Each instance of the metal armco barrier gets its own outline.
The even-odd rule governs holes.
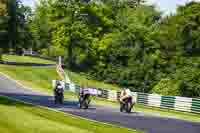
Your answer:
[[[200,99],[197,99],[193,98],[192,100],[191,111],[196,113],[200,113]]]
[[[196,113],[200,114],[200,99],[196,98],[190,98],[174,96],[165,96],[154,94],[141,93],[137,92],[132,92],[133,97],[137,104],[139,104],[147,106],[163,108],[167,109],[171,109],[179,111],[189,112]],[[120,93],[116,91],[111,90],[107,90],[99,88],[94,88],[88,87],[92,95],[97,97],[106,99],[112,101],[117,101],[119,97]],[[78,85],[61,82],[66,91],[70,91],[75,93],[79,92],[80,88],[80,86]],[[57,81],[55,80],[53,80],[52,84],[54,88],[55,86]]]
[[[148,95],[144,93],[137,93],[137,103],[142,104],[148,104]]]

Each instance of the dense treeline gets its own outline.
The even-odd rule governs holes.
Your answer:
[[[0,3],[0,38],[1,46],[4,42],[5,44],[6,39],[5,38],[7,37],[7,33],[6,33],[8,25],[7,26],[8,20],[8,13],[6,0],[1,0]]]
[[[31,39],[32,35],[28,27],[30,19],[31,13],[31,8],[29,7],[24,6],[20,0],[1,0],[0,3],[0,47],[4,49],[4,52],[8,52],[10,49],[10,52],[20,53],[22,49],[22,48],[26,48],[31,47],[31,43],[29,41],[33,39]]]
[[[167,16],[163,16],[161,12],[156,10],[154,6],[145,5],[143,0],[100,0],[96,1],[92,0],[40,0],[32,16],[25,19],[25,23],[27,31],[24,37],[26,43],[22,43],[23,38],[19,38],[18,47],[32,47],[41,54],[45,56],[56,56],[60,55],[65,57],[65,62],[70,69],[83,72],[99,80],[117,84],[121,86],[126,86],[135,91],[157,93],[167,95],[174,95],[200,97],[200,49],[200,3],[196,2],[191,2],[178,8],[176,14]],[[27,10],[21,12],[24,14],[31,14]],[[27,45],[19,45],[21,44],[29,44]]]

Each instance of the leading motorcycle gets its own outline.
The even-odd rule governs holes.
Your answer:
[[[90,94],[86,94],[84,95],[80,95],[79,98],[79,107],[82,109],[88,109],[90,104],[91,99],[90,98]]]
[[[120,112],[124,112],[125,111],[127,113],[131,113],[132,107],[133,109],[134,103],[132,101],[132,97],[131,97],[124,99],[123,102],[120,102]]]
[[[60,103],[58,104],[63,104],[64,98],[63,90],[61,89],[55,89],[55,93],[54,91],[55,95],[54,93],[55,99],[54,97],[55,102],[54,100],[55,104]]]

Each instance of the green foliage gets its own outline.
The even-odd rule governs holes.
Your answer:
[[[3,0],[6,4],[4,10],[0,9],[0,14],[3,14],[3,16],[0,16],[0,37],[1,47],[5,49],[5,51],[9,51],[9,49],[13,49],[15,53],[20,54],[21,54],[22,47],[23,48],[30,48],[31,46],[32,36],[29,31],[28,24],[29,19],[30,21],[31,12],[31,8],[23,5],[21,1],[19,0]]]
[[[148,59],[147,53],[151,47],[151,41],[150,34],[152,34],[153,29],[153,25],[157,20],[152,21],[147,23],[145,21],[141,22],[142,18],[144,20],[150,16],[157,16],[159,19],[159,13],[155,11],[153,7],[147,8],[147,10],[145,6],[140,6],[136,9],[130,8],[129,7],[120,9],[118,12],[115,22],[116,25],[119,26],[119,30],[114,31],[114,32],[109,34],[105,34],[100,43],[99,51],[100,59],[98,59],[100,66],[96,66],[95,71],[98,71],[95,76],[99,78],[98,79],[113,83],[117,83],[122,86],[126,86],[136,91],[143,91],[147,92],[149,88],[149,82],[153,81],[153,77],[152,70],[147,71],[149,72],[144,72],[145,70],[150,69],[151,65],[153,65],[149,58]],[[144,78],[149,81],[144,83]],[[145,14],[142,16],[139,14]],[[141,10],[144,8],[145,10]]]
[[[127,0],[123,1],[103,0],[98,2],[89,0],[84,2],[75,0],[66,1],[64,0],[40,0],[35,10],[33,17],[30,19],[28,28],[30,32],[30,39],[25,40],[32,40],[33,48],[43,55],[54,56],[60,55],[65,57],[65,64],[75,71],[83,72],[97,79],[105,82],[117,84],[120,86],[126,86],[135,91],[149,92],[170,95],[176,95],[197,97],[200,96],[198,70],[200,42],[200,25],[199,21],[200,15],[200,3],[196,2],[191,2],[178,8],[176,14],[168,16],[161,17],[161,12],[157,11],[154,6],[140,4],[144,1],[136,0]],[[27,35],[21,38],[28,38]],[[23,13],[28,12],[23,9]]]
[[[8,23],[8,13],[7,0],[1,0],[0,3],[0,45],[1,43],[0,48],[6,48],[6,43],[8,43],[8,35],[7,37],[8,33],[7,35]]]
[[[165,78],[167,79],[162,79],[153,87],[152,92],[155,93],[165,95],[171,95],[175,96],[180,95],[179,89],[180,87],[180,83],[178,82],[174,79]]]
[[[49,50],[51,47],[50,42],[51,44],[51,29],[48,18],[48,6],[46,2],[46,1],[42,0],[44,1],[40,1],[40,5],[38,5],[34,12],[34,15],[31,20],[29,24],[30,30],[30,31],[32,34],[34,43],[33,47],[35,50],[39,50],[40,53],[44,54],[46,54],[41,51],[45,49],[47,49],[44,51],[48,51],[45,53],[49,56],[50,56],[50,52]]]
[[[4,0],[1,0],[0,3],[0,16],[6,16],[8,12],[7,7],[7,3],[6,2],[8,1]]]

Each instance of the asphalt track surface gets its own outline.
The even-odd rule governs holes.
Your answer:
[[[79,109],[77,105],[78,105],[77,101],[66,101],[65,100],[64,105],[55,105],[53,101],[53,97],[39,93],[29,89],[26,89],[12,81],[8,79],[0,74],[0,95],[8,96],[9,97],[27,102],[37,105],[38,105],[58,110],[67,113],[98,121],[112,124],[121,126],[142,131],[146,133],[200,133],[200,123],[190,122],[168,118],[163,118],[155,115],[140,113],[142,112],[134,112],[130,114],[121,113],[120,114],[119,109],[106,106],[93,106],[91,107],[87,110],[83,110]]]

